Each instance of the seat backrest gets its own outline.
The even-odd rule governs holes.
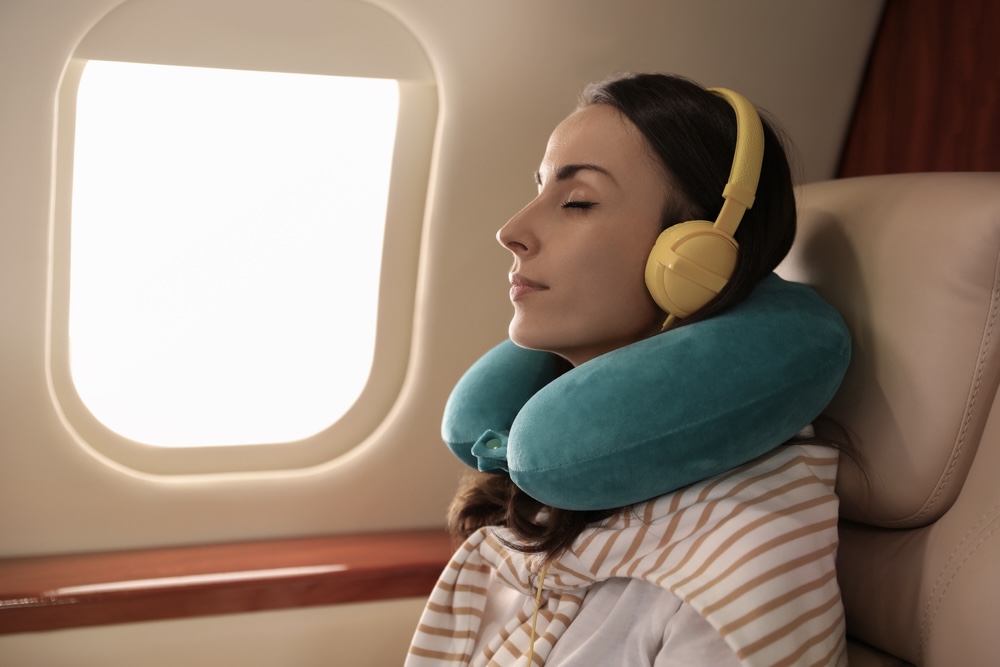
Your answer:
[[[1000,625],[1000,407],[995,408],[1000,377],[1000,322],[996,321],[1000,295],[1000,173],[929,173],[875,176],[814,183],[799,188],[800,229],[793,250],[777,271],[785,277],[812,285],[841,312],[853,335],[852,361],[844,383],[826,413],[848,432],[865,462],[863,475],[845,456],[838,482],[842,519],[838,569],[852,645],[852,664],[911,664],[933,666],[1000,665],[1000,638],[993,636]]]

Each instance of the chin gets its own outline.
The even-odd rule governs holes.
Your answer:
[[[531,337],[514,331],[511,327],[508,332],[508,335],[511,341],[518,346],[526,349],[539,350],[547,350],[546,346],[542,346]]]
[[[560,347],[559,342],[559,336],[551,332],[540,331],[535,327],[525,326],[524,322],[519,322],[519,318],[515,316],[508,328],[508,335],[512,342],[519,346],[527,349],[553,352]]]
[[[524,327],[517,327],[512,323],[508,330],[509,337],[514,344],[525,349],[547,352],[560,356],[573,366],[577,365],[588,358],[581,355],[585,346],[581,347],[580,341],[574,340],[565,331],[559,332],[530,330]]]

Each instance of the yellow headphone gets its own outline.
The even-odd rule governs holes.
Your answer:
[[[735,109],[737,128],[736,146],[729,180],[722,193],[725,201],[715,223],[703,220],[683,222],[669,227],[660,234],[648,258],[645,273],[646,286],[655,301],[668,315],[664,329],[677,318],[687,317],[704,306],[722,290],[731,277],[736,265],[739,246],[733,237],[745,211],[753,205],[761,168],[764,146],[762,123],[753,105],[742,95],[724,88],[708,89],[724,98]]]

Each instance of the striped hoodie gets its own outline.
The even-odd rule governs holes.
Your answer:
[[[807,665],[846,666],[844,615],[835,573],[838,503],[834,490],[838,452],[816,444],[789,444],[739,468],[631,508],[590,528],[542,572],[543,558],[504,547],[512,538],[505,528],[487,527],[475,532],[456,552],[431,594],[407,656],[406,667],[477,665],[526,665],[530,653],[533,665],[544,665],[546,657],[584,603],[590,585],[616,576],[643,580],[666,589],[692,607],[714,627],[747,667]],[[472,655],[490,577],[493,572],[509,585],[527,594],[526,608],[505,626],[506,641],[491,655]]]

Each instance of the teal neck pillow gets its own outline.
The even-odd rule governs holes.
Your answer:
[[[762,280],[745,301],[718,316],[660,334],[608,353],[561,374],[562,362],[552,353],[526,350],[507,340],[486,353],[463,375],[450,396],[444,411],[442,436],[453,453],[469,466],[484,471],[507,471],[514,483],[528,495],[549,506],[573,510],[613,509],[653,498],[736,467],[770,451],[794,436],[822,412],[840,385],[850,358],[850,336],[839,314],[810,288],[771,275]]]

